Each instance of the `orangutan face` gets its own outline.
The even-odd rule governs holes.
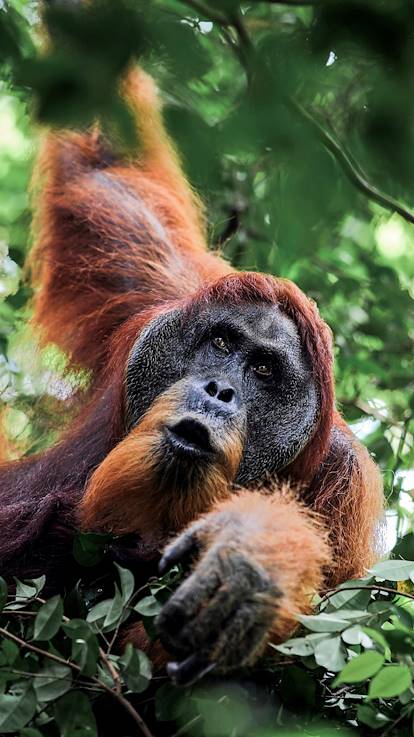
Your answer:
[[[273,305],[259,303],[239,306],[202,305],[189,316],[176,309],[152,321],[137,340],[130,355],[127,371],[127,407],[129,430],[136,425],[161,393],[176,387],[176,408],[171,418],[166,417],[163,432],[161,462],[176,474],[181,468],[184,477],[187,469],[212,464],[226,446],[229,435],[237,435],[243,447],[235,481],[244,485],[281,469],[290,463],[306,445],[316,424],[319,402],[311,367],[294,322]]]

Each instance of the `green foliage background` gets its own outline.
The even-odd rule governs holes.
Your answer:
[[[38,3],[13,0],[0,5],[0,390],[9,455],[34,452],[51,442],[60,419],[60,404],[81,377],[65,372],[65,358],[52,347],[37,357],[28,327],[30,289],[22,267],[30,244],[30,207],[27,193],[32,162],[38,143],[38,122],[54,125],[86,125],[99,116],[120,147],[136,145],[129,115],[117,93],[117,81],[132,57],[140,57],[157,78],[164,94],[168,127],[182,151],[187,172],[208,206],[211,244],[220,243],[225,255],[241,268],[256,269],[291,278],[317,302],[335,337],[338,404],[358,435],[366,444],[383,470],[388,502],[388,548],[398,540],[395,554],[414,560],[413,518],[414,458],[414,182],[414,101],[412,72],[414,57],[414,8],[404,0],[273,1],[200,0],[102,1],[89,8],[50,5],[45,18],[55,45],[46,55],[39,56]]]

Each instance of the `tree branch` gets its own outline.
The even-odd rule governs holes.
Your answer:
[[[313,129],[318,135],[327,150],[329,150],[348,178],[354,185],[359,190],[371,200],[376,202],[389,211],[398,213],[402,218],[414,225],[414,213],[391,196],[382,191],[370,182],[364,172],[353,161],[351,156],[331,134],[297,101],[290,99],[289,104]]]
[[[368,590],[373,592],[377,591],[392,594],[396,596],[401,596],[409,599],[414,601],[414,595],[405,592],[401,592],[397,589],[392,588],[373,584],[371,585],[349,586],[341,587],[343,588],[327,589],[328,593],[319,601],[319,606],[326,601],[330,601],[328,600],[335,595],[344,591],[353,590],[359,591],[360,590]],[[337,611],[340,613],[340,610]]]

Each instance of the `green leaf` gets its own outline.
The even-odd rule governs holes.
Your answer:
[[[414,575],[414,561],[396,560],[388,560],[377,563],[369,571],[377,578],[385,579],[391,581],[401,581],[410,580],[411,576]]]
[[[321,666],[332,672],[338,672],[344,667],[345,663],[344,649],[341,640],[341,636],[335,637],[328,637],[317,644],[315,648],[314,655],[316,662]]]
[[[55,718],[60,731],[60,737],[97,737],[97,728],[95,719],[90,702],[86,696],[81,691],[72,691],[62,696],[56,703],[55,708]]]
[[[47,576],[44,575],[40,576],[40,577],[28,580],[28,583],[33,585],[35,587],[36,591],[36,596],[38,596],[42,591],[46,583],[46,577]]]
[[[115,596],[111,599],[104,600],[95,605],[90,611],[87,616],[87,622],[93,625],[95,632],[102,628],[105,631],[110,631],[115,628],[123,616],[124,612],[123,600],[120,592],[117,586],[115,584]]]
[[[176,718],[180,715],[186,712],[185,706],[188,699],[186,692],[182,688],[175,686],[171,683],[167,682],[158,689],[155,696],[155,709],[156,719],[161,722],[166,721],[170,721]]]
[[[362,589],[360,590],[355,590],[359,583],[363,586],[369,585],[372,581],[372,577],[368,578],[354,580],[347,582],[337,589],[335,593],[329,597],[328,605],[336,609],[340,609],[346,605],[349,608],[358,608],[360,609],[366,606],[370,599],[371,595],[371,591]],[[347,588],[352,585],[351,589]]]
[[[363,626],[362,628],[364,632],[368,635],[368,637],[376,643],[382,651],[386,660],[391,659],[391,654],[389,646],[387,641],[383,634],[377,630],[369,627]]]
[[[129,690],[136,693],[140,693],[146,689],[150,682],[152,673],[150,662],[145,654],[141,651],[133,647],[131,643],[127,643],[124,654],[119,658],[119,664],[122,668],[122,673]]]
[[[106,599],[93,606],[89,612],[86,618],[87,622],[98,627],[102,626],[107,614],[110,609],[112,605],[112,599]]]
[[[372,641],[369,637],[359,625],[357,625],[347,629],[343,631],[341,635],[344,642],[351,645],[357,645],[361,644],[365,647],[372,645]]]
[[[87,567],[91,567],[96,565],[103,559],[106,547],[112,539],[111,534],[106,534],[87,532],[77,532],[73,545],[73,554],[76,561],[81,565]]]
[[[19,695],[0,694],[0,734],[4,734],[13,733],[22,728],[30,721],[34,715],[36,710],[36,698],[34,690],[31,684],[27,684],[24,690]]]
[[[315,632],[334,632],[341,631],[349,626],[349,622],[345,619],[341,619],[338,614],[328,614],[323,613],[316,615],[303,615],[298,617],[299,621],[308,629]]]
[[[34,624],[34,640],[48,640],[52,639],[59,629],[62,623],[63,611],[63,604],[61,596],[56,595],[44,604],[42,606],[37,613]]]
[[[16,587],[16,594],[15,599],[18,603],[20,600],[25,603],[30,599],[32,599],[39,595],[42,590],[44,586],[46,581],[46,577],[44,575],[38,578],[29,580],[23,582],[16,578],[15,577]],[[7,607],[11,609],[11,606]]]
[[[19,656],[20,652],[19,646],[14,642],[6,638],[1,642],[1,650],[4,656],[5,661],[8,665],[12,665],[16,661]]]
[[[95,675],[99,651],[99,643],[97,638],[92,629],[91,625],[84,621],[79,619],[75,619],[62,625],[63,629],[72,641],[72,651],[71,655],[72,659],[81,669],[82,674],[89,676]]]
[[[414,632],[398,628],[386,629],[387,640],[392,650],[393,654],[406,655],[412,655],[414,652]]]
[[[153,596],[147,596],[142,599],[132,608],[136,611],[143,616],[150,617],[154,617],[158,615],[162,608],[162,604]]]
[[[34,687],[38,701],[43,702],[53,701],[61,696],[71,688],[72,682],[72,673],[71,668],[58,663],[50,663],[43,668],[39,672],[35,674],[34,681]]]
[[[367,651],[357,656],[347,663],[341,672],[334,681],[333,686],[335,687],[342,683],[358,683],[366,680],[374,675],[382,666],[384,662],[384,656],[376,651]]]
[[[126,605],[130,599],[134,590],[135,583],[134,576],[131,571],[122,567],[115,563],[115,565],[118,571],[121,585],[121,591],[123,604]]]
[[[121,618],[123,613],[123,600],[120,592],[117,586],[115,584],[115,596],[111,601],[111,605],[109,608],[104,621],[104,627],[105,631],[109,631],[117,625]]]
[[[368,704],[359,704],[357,708],[357,718],[358,722],[367,725],[373,729],[377,729],[385,726],[390,720],[383,714],[379,712],[370,705]]]
[[[409,610],[402,606],[393,605],[393,611],[396,615],[398,621],[405,627],[412,632],[413,624],[413,619]],[[394,617],[391,617],[392,622],[394,619]]]
[[[383,668],[373,679],[370,684],[368,694],[368,699],[381,698],[391,698],[397,696],[402,693],[411,686],[412,680],[411,672],[407,665],[390,665]]]
[[[304,637],[300,638],[293,638],[282,643],[277,645],[270,643],[269,644],[272,648],[283,654],[288,655],[307,656],[313,654],[314,650],[314,646]]]

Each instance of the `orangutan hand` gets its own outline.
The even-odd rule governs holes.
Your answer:
[[[240,515],[227,512],[211,513],[191,526],[168,546],[160,563],[160,572],[163,573],[174,564],[197,560],[190,576],[185,580],[164,606],[155,623],[162,643],[175,659],[167,665],[167,673],[178,684],[190,684],[212,669],[219,673],[225,673],[253,664],[262,652],[277,610],[280,593],[275,583],[262,565],[256,561],[249,538],[253,537],[251,523]]]

